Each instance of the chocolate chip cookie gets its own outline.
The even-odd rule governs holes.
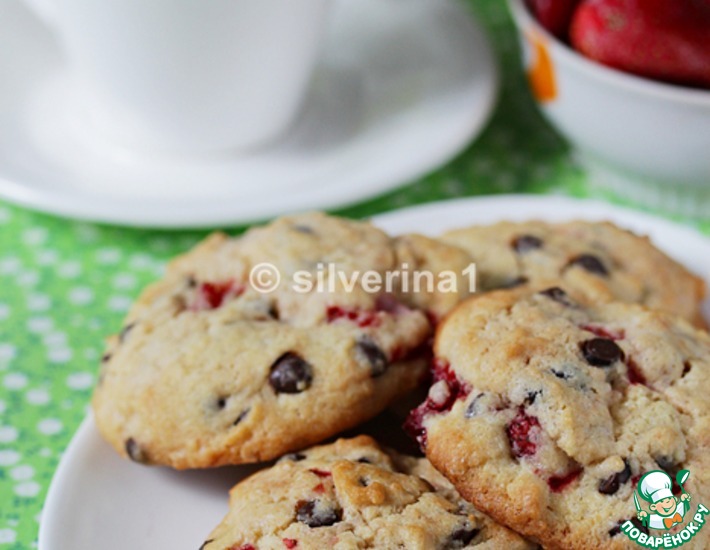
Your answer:
[[[285,457],[274,466],[247,478],[230,491],[230,511],[202,545],[202,550],[326,549],[382,549],[405,548],[409,550],[452,549],[461,548],[521,550],[534,547],[516,534],[485,517],[459,496],[450,484],[423,459],[416,459],[385,451],[366,435],[351,439],[342,439],[333,444],[315,448]]]
[[[109,340],[93,402],[96,421],[101,433],[120,453],[138,462],[192,468],[267,460],[320,441],[376,415],[394,399],[415,387],[425,370],[426,344],[431,335],[431,318],[441,316],[456,300],[441,299],[436,293],[416,297],[404,291],[396,278],[390,293],[385,285],[374,291],[352,276],[369,271],[384,276],[407,262],[419,265],[440,265],[439,257],[465,262],[469,256],[454,247],[416,236],[393,239],[369,224],[314,213],[282,218],[267,226],[253,229],[237,239],[218,233],[169,265],[164,279],[145,290],[130,311],[121,332]],[[268,262],[272,267],[265,276],[249,277],[254,267]],[[280,278],[269,293],[263,290]]]
[[[695,502],[708,503],[710,494],[710,336],[684,320],[637,305],[620,303],[597,303],[556,286],[536,293],[526,288],[493,292],[464,301],[438,328],[435,343],[434,381],[426,401],[411,414],[406,427],[415,435],[433,464],[454,484],[461,494],[493,519],[552,549],[633,548],[634,544],[619,531],[626,520],[637,520],[632,491],[642,474],[660,468],[672,476],[682,468],[693,473],[686,486]],[[710,528],[693,537],[693,548],[708,548]]]
[[[559,280],[568,287],[583,292],[596,301],[618,301],[637,303],[664,310],[685,318],[700,326],[705,325],[699,308],[706,291],[704,282],[656,248],[648,238],[639,236],[610,223],[577,221],[557,224],[533,221],[520,223],[503,222],[488,226],[478,226],[452,231],[443,236],[443,240],[467,250],[478,268],[479,290],[484,291],[528,284],[535,287],[545,286]]]

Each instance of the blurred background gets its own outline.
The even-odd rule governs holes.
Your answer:
[[[71,436],[86,413],[104,336],[118,330],[125,312],[142,287],[159,276],[166,261],[200,241],[212,228],[163,230],[102,224],[56,217],[14,204],[30,201],[16,185],[13,202],[0,200],[0,496],[0,548],[32,548],[36,543],[39,516],[51,477]],[[544,119],[532,95],[523,66],[520,38],[505,2],[498,0],[460,0],[460,4],[485,28],[501,81],[494,109],[482,132],[450,160],[423,175],[397,182],[395,187],[374,197],[354,199],[351,204],[330,210],[340,215],[360,218],[431,201],[473,196],[518,193],[546,194],[599,199],[657,213],[710,233],[710,213],[701,209],[691,216],[664,208],[662,203],[652,208],[595,182],[566,139]],[[0,52],[4,66],[22,72],[20,54]],[[247,226],[238,219],[233,223],[214,224],[236,234]],[[9,97],[12,82],[0,78],[0,89]],[[4,151],[14,150],[8,132],[2,135]],[[12,120],[6,104],[0,103],[1,120]],[[0,0],[0,26],[3,10],[10,10],[11,0]],[[141,199],[136,198],[135,209],[141,209]],[[51,201],[41,209],[52,210]],[[382,160],[373,156],[373,165]],[[352,167],[342,166],[344,174]]]

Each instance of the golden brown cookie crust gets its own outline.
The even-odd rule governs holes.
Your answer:
[[[101,433],[121,454],[143,463],[162,464],[181,469],[208,467],[268,460],[321,441],[376,415],[395,399],[411,390],[424,374],[428,351],[424,346],[431,335],[430,317],[442,315],[455,303],[435,294],[414,297],[404,293],[370,292],[358,283],[351,292],[337,278],[334,292],[298,292],[291,283],[297,270],[315,275],[331,264],[346,276],[371,270],[383,275],[407,262],[435,269],[444,269],[441,259],[466,258],[465,253],[423,237],[393,239],[372,225],[314,213],[285,217],[233,239],[216,233],[168,266],[164,278],[146,289],[129,312],[122,333],[109,340],[93,402],[94,415]],[[251,269],[264,261],[274,265],[281,276],[281,284],[273,293],[261,294],[248,280]]]
[[[631,492],[641,474],[661,467],[672,475],[681,468],[692,472],[687,488],[696,502],[710,502],[710,402],[710,336],[681,319],[636,305],[619,303],[597,304],[571,292],[519,290],[492,292],[463,302],[438,328],[435,343],[435,364],[440,373],[427,401],[412,415],[428,458],[468,500],[497,521],[543,544],[544,548],[632,548],[635,544],[617,532],[619,523],[636,516]],[[700,549],[709,543],[710,533],[706,528],[692,540]]]
[[[289,457],[239,483],[230,491],[230,511],[206,540],[203,550],[224,550],[232,548],[281,549],[291,547],[305,550],[326,548],[351,549],[378,549],[405,548],[413,550],[427,550],[435,548],[468,548],[484,550],[532,550],[532,545],[513,532],[491,521],[462,499],[448,482],[424,459],[416,459],[387,451],[366,435],[350,439],[341,439],[333,444],[314,448]]]
[[[451,231],[442,236],[443,241],[457,246],[469,252],[478,269],[480,289],[485,291],[514,286],[526,282],[537,288],[548,281],[557,281],[569,288],[583,293],[596,301],[619,301],[641,304],[666,311],[686,319],[701,327],[707,326],[700,309],[706,292],[704,281],[655,247],[648,237],[636,235],[609,222],[595,222],[577,221],[556,224],[539,221],[523,222],[502,222],[487,226],[474,226]]]

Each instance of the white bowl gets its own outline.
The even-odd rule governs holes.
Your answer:
[[[507,0],[519,32],[524,55],[524,64],[533,93],[544,115],[575,147],[583,164],[590,170],[591,181],[646,205],[682,214],[710,218],[710,91],[680,87],[645,79],[606,67],[581,55],[543,29],[530,13],[522,0]]]

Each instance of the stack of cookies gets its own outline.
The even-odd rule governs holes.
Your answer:
[[[146,289],[129,313],[122,332],[109,340],[92,406],[99,430],[118,452],[136,462],[186,469],[277,460],[275,464],[240,482],[231,492],[229,513],[205,540],[203,550],[399,548],[420,549],[632,548],[635,544],[621,532],[626,521],[649,533],[637,517],[633,495],[637,481],[646,471],[692,472],[687,491],[699,502],[710,502],[710,336],[700,328],[704,284],[644,239],[608,223],[508,223],[457,230],[433,239],[418,235],[390,236],[371,225],[316,213],[285,217],[234,239],[217,233],[169,265],[164,280]],[[389,407],[399,408],[422,386],[429,394],[409,415],[404,426],[427,458],[403,455],[364,435],[335,440],[344,431],[351,433]],[[407,278],[418,272],[459,274],[461,284],[416,289]],[[374,293],[358,275],[367,272],[400,274]],[[478,292],[472,294],[463,274],[473,262],[478,272]],[[707,548],[710,529],[697,533],[689,547]],[[304,292],[304,273],[322,284]]]

